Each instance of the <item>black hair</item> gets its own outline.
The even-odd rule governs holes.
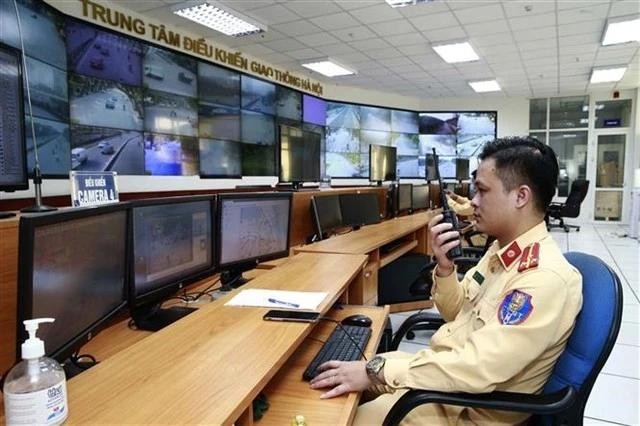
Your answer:
[[[520,185],[527,185],[532,189],[534,204],[537,210],[545,213],[556,191],[559,169],[556,155],[551,147],[532,137],[508,137],[496,139],[486,144],[479,156],[480,161],[490,158],[494,159],[496,167],[496,174],[501,181],[506,190],[510,191]]]

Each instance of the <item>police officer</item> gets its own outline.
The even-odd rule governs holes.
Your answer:
[[[558,172],[557,158],[551,148],[532,138],[497,139],[483,148],[476,180],[477,191],[472,201],[478,229],[497,238],[477,265],[458,281],[454,263],[446,257],[447,251],[459,244],[459,234],[437,216],[429,223],[429,239],[438,264],[434,272],[433,299],[446,323],[432,336],[430,346],[414,354],[395,352],[378,355],[369,361],[341,362],[332,360],[322,365],[322,372],[311,381],[311,388],[328,389],[320,398],[331,398],[348,392],[372,389],[385,392],[374,400],[360,406],[353,423],[360,425],[380,425],[391,407],[407,389],[428,389],[442,391],[480,393],[495,391],[534,393],[541,391],[567,341],[582,303],[582,277],[566,260],[548,232],[543,219],[556,187]],[[448,425],[469,423],[498,425],[517,424],[526,420],[528,414],[433,404],[427,404],[414,409],[403,421],[402,425]]]

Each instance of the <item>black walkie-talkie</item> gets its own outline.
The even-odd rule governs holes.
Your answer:
[[[455,212],[449,207],[441,178],[439,170],[439,159],[436,153],[436,149],[433,147],[433,153],[435,166],[435,170],[440,190],[440,196],[443,218],[442,222],[447,222],[453,225],[452,231],[458,231],[458,224]],[[462,257],[462,251],[460,246],[456,246],[447,252],[447,258],[452,259]]]

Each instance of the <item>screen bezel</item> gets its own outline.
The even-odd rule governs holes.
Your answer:
[[[34,237],[37,228],[64,222],[121,211],[125,211],[125,234],[129,234],[131,224],[128,212],[129,203],[124,202],[97,207],[77,208],[36,215],[24,215],[20,218],[19,233],[19,256],[17,297],[18,301],[16,324],[16,360],[21,358],[21,342],[27,338],[27,333],[23,325],[24,319],[31,319],[33,314],[33,284]],[[62,362],[94,337],[101,330],[118,314],[124,310],[127,304],[126,292],[129,284],[131,251],[127,239],[127,235],[123,235],[125,246],[125,260],[124,281],[122,291],[121,303],[102,317],[98,319],[64,344],[58,348],[48,348],[47,356]]]
[[[145,199],[130,202],[129,217],[130,230],[128,240],[131,256],[129,276],[129,282],[127,294],[129,304],[131,308],[139,307],[153,303],[161,302],[166,296],[177,291],[182,288],[214,273],[216,269],[216,235],[215,227],[217,212],[216,195],[199,195],[197,196],[185,196]],[[135,270],[134,211],[138,208],[152,206],[181,204],[182,203],[209,201],[211,211],[210,224],[212,242],[211,249],[211,264],[188,273],[179,279],[174,276],[160,281],[154,285],[154,289],[141,293],[136,293]]]
[[[7,44],[0,42],[0,50],[9,55],[15,57],[18,75],[18,89],[19,93],[18,100],[18,111],[17,113],[19,121],[17,128],[21,140],[19,150],[22,156],[22,163],[21,167],[23,180],[19,182],[4,185],[0,183],[0,191],[10,192],[18,190],[24,190],[29,188],[29,176],[27,168],[28,156],[27,158],[26,137],[26,125],[24,105],[24,100],[25,94],[23,84],[23,68],[25,65],[22,60],[21,51]],[[32,120],[34,118],[30,116]]]
[[[216,263],[219,270],[239,268],[243,269],[260,263],[266,261],[289,256],[290,247],[291,225],[291,218],[293,199],[291,192],[263,192],[259,193],[230,193],[220,194],[217,196],[216,219],[215,233],[216,237],[215,242]],[[222,207],[224,202],[233,200],[246,201],[253,199],[260,200],[274,198],[281,199],[288,199],[289,203],[287,226],[286,246],[284,250],[264,255],[261,255],[226,263],[222,263],[221,259],[222,251]]]

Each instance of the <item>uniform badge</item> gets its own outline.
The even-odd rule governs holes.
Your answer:
[[[518,272],[522,272],[529,269],[537,267],[539,263],[539,254],[540,244],[537,242],[526,247],[522,255],[518,268]]]
[[[532,296],[524,292],[515,290],[506,295],[501,304],[498,312],[498,316],[501,323],[505,325],[515,325],[523,323],[528,317],[533,310],[533,306],[531,302]]]

